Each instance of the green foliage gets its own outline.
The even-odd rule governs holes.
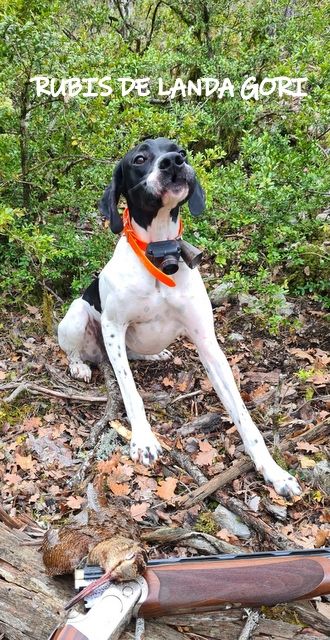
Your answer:
[[[116,239],[101,228],[95,206],[110,178],[115,161],[143,137],[162,135],[177,139],[189,149],[191,160],[207,193],[207,212],[199,221],[184,213],[187,238],[205,248],[215,260],[220,278],[232,282],[236,290],[257,294],[258,303],[252,312],[274,332],[283,319],[279,311],[280,294],[303,295],[329,303],[328,283],[330,278],[328,225],[318,214],[324,212],[329,188],[325,154],[330,139],[326,124],[329,118],[329,57],[326,50],[327,3],[274,1],[233,2],[210,0],[206,2],[162,3],[150,4],[142,0],[111,5],[105,0],[99,2],[68,0],[0,0],[0,54],[3,64],[0,71],[0,195],[3,201],[0,210],[0,273],[3,291],[11,303],[36,296],[48,287],[67,300],[79,292],[110,257]],[[203,77],[230,78],[235,87],[235,97],[177,97],[170,101],[132,95],[122,97],[118,91],[109,97],[84,98],[81,94],[73,98],[37,96],[29,78],[39,74],[57,78],[112,76],[152,77],[152,91],[159,76],[169,88],[178,76],[187,81]],[[238,90],[246,77],[254,75],[258,81],[267,76],[308,77],[307,98],[274,95],[256,100],[242,100]]]

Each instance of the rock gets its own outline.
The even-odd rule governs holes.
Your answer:
[[[246,293],[240,293],[238,296],[239,303],[242,305],[246,305],[251,308],[252,308],[256,307],[258,303],[258,299],[256,296]]]
[[[277,308],[278,313],[284,317],[289,317],[294,314],[295,309],[295,305],[294,304],[287,301],[285,295],[282,293],[278,293],[275,297],[275,301],[276,301],[278,305],[278,310]]]
[[[230,295],[230,292],[233,287],[233,284],[229,282],[223,282],[223,283],[216,287],[210,294],[210,299],[213,306],[220,306],[223,302],[227,300]]]
[[[234,514],[226,508],[219,504],[213,513],[213,517],[217,524],[226,529],[235,535],[240,538],[247,539],[251,536],[250,529],[241,521],[239,517]]]
[[[266,499],[263,500],[263,505],[267,511],[273,515],[276,519],[281,521],[285,521],[287,517],[287,507],[284,505],[280,505],[273,503],[270,501]]]
[[[323,212],[319,213],[316,217],[317,220],[324,221],[329,221],[330,223],[330,207],[326,209]]]
[[[244,341],[244,337],[242,334],[238,333],[232,332],[228,337],[229,340],[233,342],[237,342]]]
[[[257,512],[259,511],[260,501],[260,497],[256,495],[254,495],[248,500],[247,505],[251,511]]]

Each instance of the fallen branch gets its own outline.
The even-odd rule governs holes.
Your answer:
[[[251,635],[254,630],[257,626],[260,618],[260,614],[258,611],[248,610],[247,609],[248,615],[247,620],[243,629],[238,639],[239,640],[249,640],[250,637],[251,639]]]
[[[173,544],[179,542],[187,546],[206,554],[233,553],[241,553],[241,549],[239,547],[232,545],[209,534],[201,532],[193,531],[183,528],[163,527],[154,531],[150,531],[142,532],[141,538],[147,542],[152,542],[158,544]]]
[[[62,399],[65,399],[76,402],[88,403],[107,402],[107,396],[96,396],[82,395],[70,392],[63,393],[65,392],[56,391],[52,389],[29,382],[24,382],[17,385],[7,385],[7,388],[15,387],[14,391],[9,396],[4,398],[4,402],[10,404],[20,395],[25,392],[35,395],[46,395]]]

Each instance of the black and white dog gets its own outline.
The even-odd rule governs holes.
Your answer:
[[[297,481],[273,460],[258,429],[253,422],[241,398],[228,363],[216,340],[211,305],[198,269],[191,269],[180,258],[177,271],[172,276],[176,286],[167,286],[153,276],[130,245],[126,236],[122,235],[109,262],[83,296],[72,303],[58,330],[59,345],[68,354],[71,376],[89,382],[92,370],[85,362],[98,363],[104,356],[104,345],[118,381],[132,431],[131,458],[147,465],[157,459],[161,448],[148,423],[141,398],[137,391],[130,368],[128,359],[167,359],[171,355],[165,350],[179,335],[186,335],[196,346],[210,381],[241,435],[245,449],[266,481],[272,483],[278,494],[297,495],[301,492]],[[176,239],[180,231],[179,207],[187,201],[192,215],[198,215],[205,209],[204,194],[187,159],[185,151],[176,143],[164,138],[146,140],[127,153],[115,168],[111,184],[106,189],[100,205],[101,212],[110,220],[111,231],[119,234],[123,229],[123,223],[117,209],[120,194],[124,195],[127,201],[131,227],[141,242],[147,244]]]

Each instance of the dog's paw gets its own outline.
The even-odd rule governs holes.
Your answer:
[[[157,361],[166,361],[172,358],[173,357],[172,352],[167,349],[165,349],[159,353],[152,356],[150,356],[150,359]]]
[[[265,479],[268,483],[272,484],[276,492],[280,495],[289,498],[293,496],[297,496],[301,494],[302,490],[299,484],[295,478],[276,464],[271,471],[265,470],[264,475]]]
[[[132,360],[149,361],[153,362],[158,361],[164,361],[168,360],[172,357],[172,353],[169,350],[165,349],[158,354],[147,355],[139,354],[131,350],[127,349],[128,360]]]
[[[71,376],[76,379],[78,380],[82,380],[87,383],[90,382],[92,374],[90,367],[86,364],[82,363],[71,363],[69,366]]]
[[[130,453],[131,457],[135,462],[139,462],[146,466],[153,464],[158,458],[162,451],[161,447],[157,439],[149,429],[147,432],[143,432],[140,434],[133,433],[131,442],[130,447]]]

